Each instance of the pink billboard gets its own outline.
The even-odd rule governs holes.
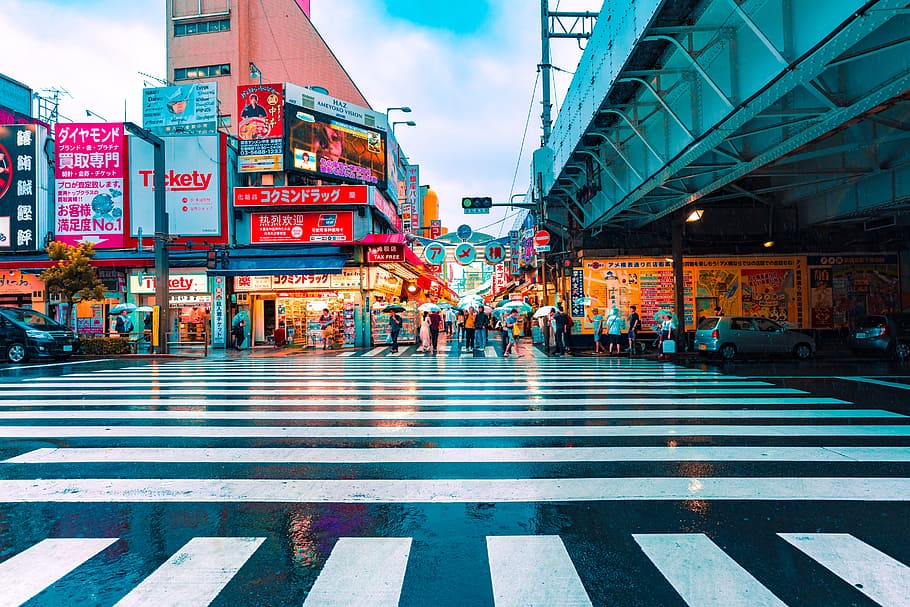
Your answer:
[[[57,123],[55,131],[56,162],[55,166],[56,196],[54,233],[56,240],[73,245],[85,239],[95,243],[96,248],[123,248],[124,222],[124,181],[126,161],[124,126],[119,123],[105,123],[63,124]]]

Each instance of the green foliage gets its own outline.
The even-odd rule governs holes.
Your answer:
[[[130,354],[131,348],[129,340],[124,338],[98,338],[80,339],[80,354],[85,355],[107,355]]]
[[[51,260],[57,263],[43,272],[39,278],[45,283],[48,294],[59,294],[61,300],[68,303],[66,324],[70,322],[74,303],[80,301],[99,301],[104,299],[105,289],[90,261],[95,255],[94,245],[90,242],[84,241],[75,246],[53,240],[45,250]]]

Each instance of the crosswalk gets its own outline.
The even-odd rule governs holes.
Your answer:
[[[817,604],[799,593],[823,589],[829,605],[910,606],[907,508],[910,501],[910,421],[898,412],[811,393],[764,380],[635,359],[554,359],[529,355],[517,366],[483,357],[392,355],[380,349],[352,355],[165,362],[141,367],[79,369],[66,375],[3,382],[0,394],[0,606],[73,603],[122,605],[295,604],[309,606],[464,604],[505,606],[612,605],[767,606]]]

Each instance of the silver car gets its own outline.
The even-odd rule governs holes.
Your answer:
[[[706,317],[698,325],[695,336],[695,350],[703,354],[718,354],[727,361],[742,353],[757,354],[791,354],[802,361],[809,358],[815,353],[816,345],[814,339],[805,334],[790,330],[767,318],[756,317],[731,316],[733,317]]]

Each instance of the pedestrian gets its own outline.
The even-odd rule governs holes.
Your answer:
[[[475,316],[474,322],[475,332],[475,350],[484,350],[487,342],[487,330],[489,323],[489,317],[485,311],[484,306],[480,306]]]
[[[322,330],[323,346],[323,350],[329,349],[334,340],[335,328],[335,319],[327,308],[323,310],[321,315],[318,320]]]
[[[602,340],[604,318],[596,307],[591,310],[592,315],[591,320],[593,324],[594,336],[594,351],[596,355],[604,352]]]
[[[238,322],[232,325],[231,333],[232,337],[232,349],[241,350],[245,339],[245,321],[241,318]]]
[[[465,311],[458,309],[455,319],[455,338],[459,345],[463,345],[464,340],[465,336]]]
[[[429,312],[423,312],[420,322],[419,332],[420,346],[417,351],[425,353],[429,353],[431,349],[431,336],[429,316]]]
[[[438,340],[440,332],[440,329],[444,329],[444,321],[442,316],[439,311],[434,311],[429,314],[428,319],[432,349],[432,353],[436,355],[438,348]]]
[[[566,322],[564,330],[564,348],[566,353],[571,353],[572,349],[572,333],[574,326],[574,320],[571,315],[571,312],[567,307],[566,312]]]
[[[553,314],[552,310],[549,314],[545,314],[538,317],[538,325],[540,329],[545,353],[550,354],[551,338],[551,332],[550,321]]]
[[[512,309],[509,314],[505,317],[503,322],[504,330],[503,334],[507,344],[504,350],[504,357],[507,358],[511,355],[518,356],[517,351],[517,344],[521,334],[521,326],[518,311],[517,309]]]
[[[390,315],[389,320],[389,332],[391,343],[391,352],[395,353],[399,351],[398,343],[399,335],[403,325],[403,322],[401,317],[396,310],[393,310]]]
[[[473,306],[468,308],[465,319],[465,349],[474,350],[475,338],[475,310]]]
[[[120,313],[117,317],[115,323],[115,332],[117,332],[121,338],[128,338],[133,328],[133,324],[128,315],[126,309],[120,311]]]
[[[615,345],[616,354],[621,354],[622,318],[618,308],[614,306],[611,309],[606,321],[608,337],[608,352],[611,356]]]
[[[659,351],[658,360],[664,360],[669,358],[669,351],[675,349],[675,342],[671,347],[669,344],[665,346],[666,341],[667,342],[673,341],[673,324],[671,316],[667,313],[663,313],[659,317],[661,320],[659,331]]]
[[[557,310],[554,315],[551,323],[554,333],[555,342],[554,353],[557,357],[566,353],[566,327],[568,318],[563,309],[562,305],[559,305]]]
[[[455,319],[455,312],[452,308],[448,308],[445,313],[445,332],[447,336],[452,336],[454,327]]]
[[[633,353],[635,352],[637,334],[641,327],[641,319],[637,312],[637,307],[634,305],[630,305],[630,312],[627,320],[628,324],[628,352]]]

